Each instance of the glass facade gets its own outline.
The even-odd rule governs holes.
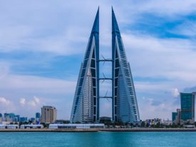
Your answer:
[[[41,117],[41,115],[38,111],[35,115],[36,120],[37,119],[40,119]]]
[[[126,55],[120,32],[115,15],[113,9],[112,10],[112,54],[113,66],[112,70],[113,80],[112,79],[113,86],[112,84],[113,92],[113,119],[114,121],[123,122],[136,122],[140,121],[139,111],[137,101],[132,75],[130,65],[127,61]]]
[[[195,113],[194,115],[195,111],[195,107],[194,109],[195,101],[195,97],[193,93],[180,93],[181,103],[181,119],[184,121],[192,120],[193,122],[195,119]]]
[[[172,112],[172,122],[176,121],[178,113],[176,112]]]
[[[96,16],[91,33],[87,47],[86,54],[85,52],[84,62],[82,63],[76,88],[74,100],[72,108],[71,116],[70,120],[72,123],[81,122],[85,123],[86,122],[97,122],[99,117],[99,110],[98,112],[99,104],[99,8],[96,15]]]

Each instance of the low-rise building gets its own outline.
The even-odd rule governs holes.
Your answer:
[[[49,129],[66,129],[64,128],[70,129],[68,128],[73,129],[82,129],[97,128],[103,128],[106,126],[103,124],[50,124],[49,127]]]
[[[23,129],[39,129],[43,128],[43,125],[39,124],[23,124],[25,125],[21,125],[20,128]]]
[[[19,127],[19,125],[15,124],[0,124],[0,129],[18,129]]]

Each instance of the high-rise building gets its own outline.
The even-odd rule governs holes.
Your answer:
[[[99,11],[98,9],[96,16],[90,36],[88,44],[83,63],[82,62],[78,80],[73,103],[71,115],[71,122],[96,122],[99,118]]]
[[[140,120],[138,107],[135,90],[130,65],[127,61],[127,60],[120,32],[115,15],[113,9],[112,12],[112,62],[112,78],[112,84],[113,96],[112,94],[113,100],[113,121],[132,122],[138,121]]]
[[[83,63],[82,63],[78,79],[74,98],[71,115],[71,123],[82,122],[98,122],[99,120],[100,98],[104,98],[99,96],[100,91],[99,88],[99,81],[104,79],[105,80],[112,80],[112,90],[111,88],[112,93],[111,97],[112,103],[112,121],[117,122],[136,122],[140,121],[138,106],[136,96],[135,89],[132,76],[131,69],[126,57],[125,51],[120,32],[115,15],[112,8],[112,59],[104,60],[104,62],[112,62],[112,78],[99,78],[99,62],[103,61],[99,59],[99,9],[98,9],[93,26],[87,47]]]
[[[185,121],[189,121],[194,122],[195,118],[195,93],[180,93],[181,103],[181,120]]]
[[[41,122],[44,123],[48,123],[46,124],[53,123],[54,123],[57,117],[57,111],[55,107],[51,106],[43,106],[41,109]]]

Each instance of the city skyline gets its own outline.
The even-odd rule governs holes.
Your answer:
[[[166,119],[171,117],[171,112],[175,111],[179,107],[179,92],[188,91],[186,92],[194,91],[196,86],[196,69],[194,64],[196,53],[195,33],[196,27],[196,15],[195,1],[181,2],[175,0],[168,2],[162,0],[152,1],[142,1],[138,2],[126,0],[122,2],[103,1],[93,2],[86,0],[84,2],[72,1],[67,2],[61,1],[56,2],[40,1],[27,2],[23,0],[15,2],[2,1],[0,7],[0,74],[0,113],[13,112],[26,116],[31,116],[33,112],[39,111],[42,105],[52,105],[56,107],[58,111],[58,118],[69,119],[79,69],[88,40],[89,33],[96,9],[100,5],[100,42],[103,43],[101,48],[105,50],[103,58],[110,58],[111,34],[110,10],[112,5],[114,7],[120,28],[122,37],[126,50],[128,60],[132,68],[141,119],[160,117]],[[107,104],[103,106],[106,112],[110,109]]]

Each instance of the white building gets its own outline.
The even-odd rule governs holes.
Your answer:
[[[67,128],[74,129],[83,129],[98,128],[103,128],[106,126],[103,124],[50,124],[49,127],[49,129],[63,129]]]
[[[24,124],[26,125],[21,125],[20,128],[23,129],[39,129],[43,128],[43,125],[39,124]]]
[[[0,124],[0,129],[18,129],[19,127],[19,125],[9,124]]]

